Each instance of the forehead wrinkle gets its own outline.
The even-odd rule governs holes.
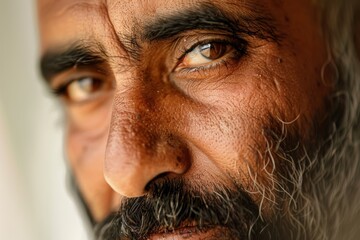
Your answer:
[[[43,4],[39,4],[39,9],[41,13],[46,15],[50,15],[51,18],[56,17],[57,17],[69,14],[77,14],[82,13],[80,14],[84,15],[84,12],[89,13],[95,11],[93,10],[98,11],[105,0],[81,0],[59,1],[53,0],[55,1],[47,1]],[[87,14],[87,16],[91,16],[91,14]]]
[[[139,29],[135,30],[136,21],[136,17],[132,16],[129,20],[125,18],[118,19],[116,14],[113,18],[109,10],[119,8],[119,3],[121,2],[110,3],[107,0],[104,5],[104,9],[106,20],[109,24],[111,29],[112,35],[117,48],[118,48],[122,54],[121,58],[127,58],[127,60],[137,60],[140,53],[141,48],[137,41],[136,31]],[[121,22],[121,29],[116,29],[116,26]]]
[[[238,12],[244,15],[252,15],[257,14],[261,15],[264,11],[268,10],[265,3],[257,0],[242,0],[238,1],[230,0],[218,1],[200,0],[196,1],[190,0],[180,0],[176,1],[176,5],[174,8],[174,4],[167,6],[168,3],[175,3],[171,1],[163,1],[159,8],[156,7],[157,2],[152,2],[152,6],[149,0],[140,0],[134,1],[130,4],[126,1],[113,1],[109,8],[112,9],[122,9],[119,11],[124,13],[122,14],[125,18],[120,18],[114,14],[112,16],[114,23],[121,22],[121,28],[123,29],[117,31],[117,35],[128,42],[134,41],[134,39],[139,38],[148,24],[162,18],[165,18],[169,16],[175,15],[180,12],[193,10],[202,6],[212,6],[217,8],[225,13],[231,14],[235,17]],[[129,18],[125,19],[127,15]]]
[[[191,0],[177,0],[175,6],[174,1],[168,0],[157,1],[149,0],[114,0],[116,1],[108,0],[106,2],[108,10],[108,15],[114,27],[118,27],[116,31],[118,38],[122,40],[123,45],[125,45],[127,49],[134,50],[140,46],[137,41],[140,37],[142,32],[148,21],[164,16],[169,13],[177,12],[182,9],[197,5],[199,3],[208,1],[206,0],[197,1]],[[110,11],[115,9],[117,11]]]

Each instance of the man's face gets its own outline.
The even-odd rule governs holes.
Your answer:
[[[316,134],[322,132],[326,99],[331,90],[322,80],[322,69],[327,57],[325,43],[321,35],[316,8],[308,1],[301,0],[285,1],[272,0],[266,1],[245,0],[209,1],[177,0],[173,1],[73,0],[39,0],[39,10],[42,52],[42,71],[50,86],[63,102],[67,125],[66,146],[68,160],[78,188],[95,222],[100,223],[106,219],[100,232],[112,231],[112,238],[190,239],[243,239],[248,236],[260,236],[260,232],[272,233],[275,227],[266,227],[290,217],[298,175],[303,159],[318,142]],[[114,224],[107,223],[110,218]]]

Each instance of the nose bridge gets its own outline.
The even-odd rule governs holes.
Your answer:
[[[133,86],[124,92],[120,90],[115,93],[112,117],[108,141],[106,151],[104,170],[105,177],[107,181],[114,190],[124,196],[130,197],[134,197],[143,195],[148,184],[159,176],[168,175],[181,175],[188,169],[188,152],[184,143],[172,132],[169,124],[165,123],[162,108],[158,102],[157,90],[143,87]]]

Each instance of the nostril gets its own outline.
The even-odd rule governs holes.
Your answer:
[[[175,174],[172,172],[164,172],[158,175],[146,184],[145,189],[144,187],[145,192],[148,192],[152,190],[150,189],[153,189],[155,184],[159,184],[161,182],[165,181],[169,179],[170,175]]]
[[[176,165],[178,167],[182,161],[182,158],[179,156],[177,156],[176,159],[177,160]]]

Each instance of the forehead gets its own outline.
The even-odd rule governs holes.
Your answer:
[[[219,5],[230,10],[234,7],[242,7],[244,11],[247,8],[258,8],[265,5],[262,1],[250,0],[227,0],[223,1],[219,0],[213,0],[209,1],[203,0],[136,0],[129,1],[120,0],[63,0],[59,1],[53,0],[38,0],[40,15],[45,16],[45,15],[54,16],[54,14],[63,14],[67,12],[80,11],[84,12],[90,8],[94,9],[95,8],[106,8],[111,16],[121,16],[125,19],[138,19],[151,17],[179,9],[186,8],[206,3],[210,4]],[[271,0],[267,2],[273,1]]]
[[[278,0],[261,1],[253,0],[229,0],[225,1],[215,0],[211,1],[197,0],[174,0],[170,1],[162,0],[134,0],[130,1],[108,0],[38,0],[38,7],[42,44],[42,48],[45,49],[57,44],[66,44],[66,41],[73,41],[79,39],[95,38],[109,39],[114,36],[114,30],[116,34],[131,35],[141,30],[143,26],[157,18],[177,13],[185,9],[190,10],[195,8],[203,4],[210,4],[230,13],[248,15],[253,15],[259,13],[266,15],[283,18],[285,14],[295,14],[292,9],[284,10],[282,1]],[[301,5],[309,1],[303,1],[295,0],[291,2],[297,2]]]

